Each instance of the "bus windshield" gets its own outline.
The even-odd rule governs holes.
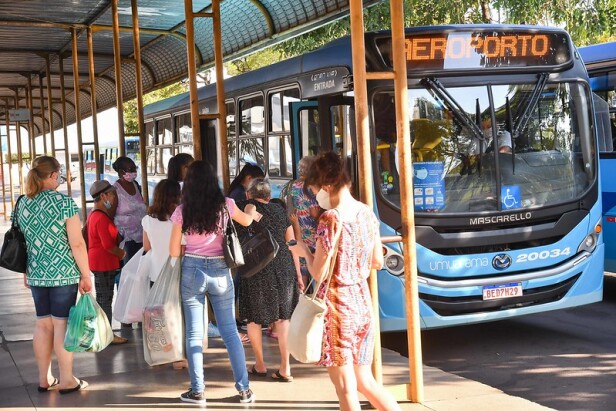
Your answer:
[[[454,87],[445,88],[436,80],[425,79],[422,84],[425,88],[409,88],[408,104],[413,165],[414,204],[416,212],[443,213],[464,213],[480,211],[500,211],[553,205],[577,199],[588,189],[596,174],[594,160],[595,144],[591,134],[588,94],[583,85],[575,82],[545,83],[545,77],[540,77],[539,82],[532,83]],[[396,207],[400,208],[399,166],[396,140],[393,96],[392,92],[380,92],[373,96],[373,121],[377,147],[378,179],[382,196]]]

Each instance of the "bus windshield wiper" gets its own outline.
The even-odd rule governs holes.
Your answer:
[[[438,99],[444,102],[447,107],[451,110],[455,118],[462,124],[472,131],[473,136],[481,142],[485,141],[485,138],[479,126],[473,121],[459,104],[436,78],[429,78],[427,77],[421,80],[421,84],[427,89],[435,94]]]
[[[525,128],[539,102],[540,96],[546,86],[549,75],[548,73],[541,73],[528,101],[521,114],[516,120],[515,124],[512,131],[512,141],[515,141],[520,134]]]

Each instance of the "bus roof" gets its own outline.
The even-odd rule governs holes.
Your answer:
[[[584,63],[588,66],[616,60],[616,42],[610,42],[606,43],[598,44],[577,48]]]

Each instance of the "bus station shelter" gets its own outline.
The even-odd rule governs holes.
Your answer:
[[[70,152],[78,151],[82,209],[86,210],[83,150],[93,150],[95,159],[99,158],[98,134],[105,132],[105,126],[97,123],[97,113],[113,106],[118,107],[119,155],[125,155],[124,138],[123,102],[136,98],[138,108],[141,167],[144,171],[146,139],[143,124],[143,94],[189,77],[192,103],[191,113],[192,125],[205,117],[218,119],[222,159],[226,153],[222,61],[238,58],[309,31],[350,14],[353,43],[355,99],[360,171],[370,174],[368,123],[365,83],[367,79],[392,79],[398,101],[406,102],[406,67],[405,63],[402,0],[391,0],[392,30],[394,53],[394,71],[385,73],[366,73],[363,43],[363,8],[377,4],[382,0],[108,0],[0,1],[0,113],[8,135],[0,157],[0,169],[11,170],[16,162],[18,171],[2,178],[5,219],[17,195],[24,192],[25,169],[22,158],[48,154],[60,159],[70,174]],[[404,193],[412,194],[411,179],[403,182],[402,213],[405,261],[411,384],[408,394],[415,403],[422,401],[421,351],[419,345],[416,269],[413,264],[414,242],[413,204]],[[198,71],[216,66],[219,113],[199,114],[196,95],[196,76]],[[398,104],[396,116],[402,169],[410,170],[410,144],[406,104]],[[81,120],[92,116],[92,140],[82,139]],[[67,125],[77,125],[78,147],[68,147]],[[372,204],[370,179],[364,178],[365,187],[359,187],[362,201]],[[198,127],[192,127],[195,158],[200,158]],[[96,174],[101,175],[101,165],[96,161]],[[376,286],[376,275],[372,275],[371,288]],[[69,173],[67,181],[69,194],[71,190]],[[147,184],[142,184],[147,199]],[[374,359],[380,363],[380,354]]]

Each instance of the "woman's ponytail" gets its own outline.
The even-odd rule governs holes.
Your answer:
[[[54,172],[58,172],[60,169],[60,165],[55,158],[48,156],[42,156],[35,159],[30,170],[27,175],[26,180],[25,190],[27,198],[32,198],[39,194],[43,189],[43,182]]]

